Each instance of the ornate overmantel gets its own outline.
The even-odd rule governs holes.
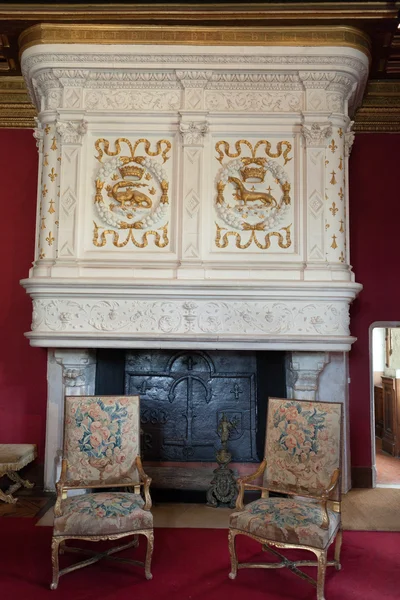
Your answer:
[[[40,25],[29,29],[21,35],[22,71],[39,114],[35,134],[40,157],[35,260],[28,278],[21,282],[34,301],[32,329],[27,335],[32,345],[63,348],[128,347],[228,347],[323,351],[348,351],[353,340],[349,331],[348,307],[360,289],[350,267],[348,224],[348,159],[352,141],[351,116],[360,102],[368,74],[368,42],[363,34],[351,28],[286,29],[252,28],[211,28],[88,26]]]

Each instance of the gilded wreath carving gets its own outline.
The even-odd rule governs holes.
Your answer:
[[[94,201],[97,212],[102,224],[94,223],[93,244],[98,247],[106,246],[108,236],[111,236],[112,244],[119,248],[126,246],[131,241],[137,248],[145,248],[149,242],[149,236],[153,236],[154,244],[161,249],[168,245],[168,197],[169,183],[167,174],[162,165],[168,160],[168,154],[172,144],[166,140],[156,141],[156,151],[151,151],[151,142],[143,138],[137,140],[134,145],[126,138],[119,138],[114,142],[115,150],[111,150],[109,141],[102,138],[94,142],[98,154],[95,158],[101,163],[95,181],[96,192]],[[121,143],[128,147],[129,155],[121,155]],[[136,155],[137,148],[143,144],[145,155]],[[141,237],[136,235],[140,229],[143,233]],[[152,157],[162,157],[161,162]],[[102,160],[106,156],[110,160]],[[124,230],[126,235],[121,235]]]
[[[238,140],[235,144],[235,151],[231,151],[229,143],[225,141],[217,142],[215,148],[218,154],[217,159],[222,166],[217,176],[216,186],[217,192],[215,207],[218,218],[222,223],[216,223],[216,234],[215,243],[218,248],[226,248],[229,244],[229,237],[233,237],[237,248],[246,249],[253,243],[260,249],[267,250],[271,245],[271,239],[276,236],[279,248],[288,249],[292,244],[290,231],[291,223],[286,223],[291,203],[289,178],[283,167],[274,159],[282,157],[285,165],[292,159],[289,155],[293,146],[287,141],[277,142],[276,152],[271,152],[271,143],[266,140],[260,140],[254,146],[247,140]],[[271,184],[267,189],[265,180],[268,173],[272,175],[274,182],[279,186],[281,193],[279,199],[272,194]],[[232,194],[232,199],[225,197],[229,183]],[[257,155],[259,149],[264,147],[265,156]],[[246,147],[250,150],[250,156],[241,154]],[[233,159],[223,164],[223,160],[227,157]]]

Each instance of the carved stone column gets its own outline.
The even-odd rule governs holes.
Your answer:
[[[182,181],[182,193],[183,201],[181,239],[181,265],[189,269],[201,263],[201,217],[203,170],[203,150],[205,138],[208,131],[208,124],[206,120],[191,120],[194,116],[188,115],[182,115],[179,127],[182,141],[182,170],[183,174]],[[195,276],[192,270],[185,270],[186,276]]]
[[[36,258],[34,271],[36,275],[47,275],[49,267],[54,264],[57,254],[57,243],[59,222],[58,217],[58,209],[60,174],[60,144],[56,128],[55,120],[42,123],[42,130],[36,129],[35,134],[36,139],[41,138],[42,156],[39,167],[39,209],[35,258]]]
[[[45,461],[44,478],[44,488],[49,491],[54,491],[59,469],[62,452],[64,416],[64,396],[69,395],[93,395],[95,391],[96,357],[95,350],[58,349],[54,351],[49,349],[48,360],[48,394]]]
[[[347,197],[346,190],[345,159],[345,132],[347,128],[348,119],[344,117],[340,117],[332,127],[332,131],[327,144],[325,162],[325,253],[326,261],[332,265],[348,265],[348,260],[346,251],[347,245],[346,208]]]
[[[61,149],[61,159],[63,167],[61,171],[60,189],[58,201],[59,205],[59,217],[60,231],[57,246],[57,264],[62,263],[63,273],[65,273],[65,268],[70,265],[72,269],[76,268],[76,216],[76,211],[78,203],[79,185],[81,173],[82,149],[83,138],[87,131],[87,124],[84,120],[76,121],[66,121],[56,120],[56,129],[60,139]],[[57,275],[56,267],[52,274]]]
[[[287,393],[289,398],[304,400],[309,400],[313,401],[318,400],[318,381],[321,373],[330,360],[328,352],[292,352],[289,356],[287,373],[288,377],[287,388]]]

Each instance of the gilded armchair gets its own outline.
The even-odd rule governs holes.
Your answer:
[[[341,463],[342,407],[339,403],[316,402],[270,398],[268,406],[265,457],[256,473],[239,479],[239,492],[236,504],[236,511],[231,514],[229,529],[229,547],[231,558],[230,578],[235,580],[238,568],[278,568],[287,566],[295,573],[317,587],[317,600],[324,600],[324,589],[326,566],[335,566],[339,571],[342,530],[340,510],[341,490]],[[260,542],[265,550],[283,559],[278,563],[238,563],[234,538],[239,534],[244,534]],[[281,548],[309,550],[316,555],[317,560],[290,561],[270,546]],[[244,490],[259,490],[262,498],[243,506]],[[316,581],[299,569],[298,566],[318,566],[318,573]],[[334,561],[327,561],[327,549],[336,538]],[[286,497],[269,497],[269,492],[283,493]]]
[[[147,539],[147,550],[145,563],[128,559],[117,558],[117,560],[145,567],[145,575],[148,580],[152,578],[150,569],[153,546],[153,522],[149,489],[151,480],[143,471],[140,456],[140,409],[138,396],[71,396],[65,398],[64,443],[61,476],[57,486],[57,498],[54,511],[55,515],[52,542],[52,554],[53,576],[51,589],[56,589],[61,575],[91,564],[116,552],[138,545],[138,535],[142,533]],[[102,540],[113,540],[132,535],[135,537],[130,542],[99,554],[92,551],[69,547],[65,543],[68,539],[97,541]],[[59,555],[66,551],[83,553],[90,556],[85,560],[59,571]],[[67,496],[68,490],[85,489],[102,489],[106,491]]]

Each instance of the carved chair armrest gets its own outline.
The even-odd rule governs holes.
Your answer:
[[[267,461],[264,459],[255,473],[248,475],[238,479],[237,483],[239,487],[238,495],[236,501],[236,510],[243,510],[244,506],[243,503],[244,493],[245,489],[257,489],[264,490],[265,488],[248,483],[253,481],[263,475],[267,465]]]
[[[143,510],[149,511],[152,506],[152,502],[150,494],[150,489],[151,479],[144,471],[141,460],[140,456],[136,456],[136,467],[138,471],[141,480],[140,484],[144,486],[145,506],[144,504]]]
[[[64,458],[62,458],[61,472],[59,481],[56,484],[56,488],[57,496],[55,505],[54,510],[54,514],[57,518],[62,515],[62,502],[66,497],[66,492],[67,486],[66,488],[67,466],[67,460]]]

